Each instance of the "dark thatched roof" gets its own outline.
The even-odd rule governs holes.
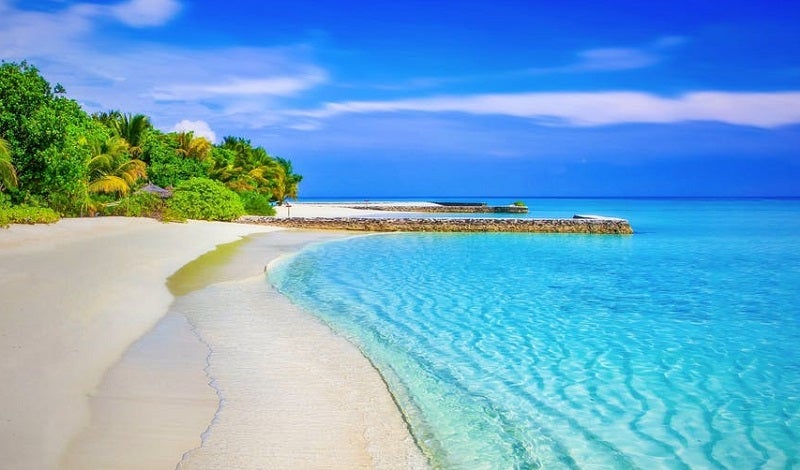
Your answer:
[[[151,183],[149,183],[137,191],[139,192],[146,192],[157,195],[163,199],[171,198],[172,194],[172,191],[160,187]]]

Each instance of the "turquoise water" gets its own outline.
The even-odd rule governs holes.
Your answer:
[[[414,434],[436,468],[614,468],[800,468],[800,200],[528,200],[534,216],[565,216],[583,212],[628,217],[637,232],[634,236],[503,234],[396,234],[358,237],[311,247],[275,267],[269,277],[277,288],[357,344],[381,371],[407,417]]]

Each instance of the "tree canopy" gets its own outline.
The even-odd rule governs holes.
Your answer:
[[[65,88],[59,84],[51,86],[34,66],[24,62],[18,63],[0,62],[0,192],[15,205],[24,204],[51,208],[64,215],[83,215],[108,212],[103,208],[118,206],[148,182],[168,188],[185,187],[182,183],[199,178],[215,181],[240,197],[244,207],[262,213],[271,211],[269,201],[281,204],[288,198],[296,198],[301,176],[294,173],[290,160],[271,155],[245,138],[228,136],[218,145],[191,132],[164,132],[154,128],[148,116],[113,110],[88,115],[75,100],[67,98]],[[209,194],[229,194],[218,191]],[[125,202],[124,207],[136,205]]]

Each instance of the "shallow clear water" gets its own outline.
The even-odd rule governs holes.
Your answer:
[[[454,468],[800,468],[800,200],[528,200],[534,216],[568,216],[574,213],[598,213],[629,218],[637,234],[630,236],[503,234],[405,234],[366,236],[314,246],[276,266],[269,277],[279,290],[360,346],[386,378],[416,436],[437,467]]]

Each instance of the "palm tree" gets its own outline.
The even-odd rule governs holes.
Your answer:
[[[291,198],[296,199],[298,194],[298,188],[299,184],[302,180],[302,176],[294,173],[291,161],[280,157],[275,157],[274,159],[280,169],[277,173],[273,195],[277,200],[279,204],[283,204],[287,198]]]
[[[6,140],[0,137],[0,192],[4,191],[7,188],[17,188],[18,180],[16,172],[11,160],[11,155],[10,146]]]
[[[284,167],[276,162],[270,167],[269,179],[269,183],[271,195],[271,200],[275,201],[282,206],[288,196],[289,197],[287,193],[286,174]]]
[[[235,168],[231,163],[217,160],[213,160],[208,170],[208,173],[210,177],[223,183],[226,183],[236,178],[240,170],[239,168]]]
[[[231,153],[232,157],[224,161],[213,161],[208,173],[213,177],[224,183],[231,189],[238,192],[246,191],[269,192],[270,177],[273,173],[274,162],[262,148],[253,148],[248,140],[234,137],[225,137],[222,145],[223,149]]]
[[[126,195],[138,180],[147,176],[146,165],[143,161],[131,157],[129,153],[130,146],[122,137],[115,136],[91,143],[92,156],[88,162],[89,183],[88,187],[89,193],[100,193]]]
[[[299,184],[303,176],[294,173],[291,162],[283,158],[270,156],[262,147],[253,148],[248,140],[232,137],[225,137],[221,146],[231,157],[222,160],[213,160],[208,172],[212,177],[224,183],[230,188],[237,192],[252,191],[270,195],[272,200],[282,204],[289,198],[296,198]]]
[[[252,146],[249,140],[243,138],[230,136],[226,136],[223,140],[222,147],[232,151],[239,155],[249,152],[253,150]]]
[[[135,115],[122,113],[116,110],[105,112],[99,112],[92,115],[93,119],[100,122],[110,129],[117,136],[125,140],[128,144],[130,154],[136,158],[142,156],[142,148],[147,131],[153,127],[147,116],[140,114]]]
[[[115,129],[116,135],[125,139],[129,146],[129,152],[133,157],[138,158],[142,153],[142,147],[145,137],[147,131],[152,128],[152,124],[147,116],[140,114],[133,115],[129,114],[122,114],[120,119],[116,121]]]
[[[210,155],[213,145],[209,140],[204,137],[195,137],[193,131],[184,131],[176,134],[176,138],[178,146],[176,152],[187,158],[195,159],[199,161],[203,161]]]
[[[92,119],[96,121],[101,123],[109,129],[113,130],[115,126],[115,122],[121,118],[122,114],[119,110],[109,110],[111,111],[96,112],[91,115]]]
[[[238,159],[232,163],[220,165],[216,163],[209,170],[209,174],[214,178],[222,182],[231,189],[238,192],[247,191],[267,192],[271,184],[271,176],[274,170],[271,166],[262,164],[244,161]]]

